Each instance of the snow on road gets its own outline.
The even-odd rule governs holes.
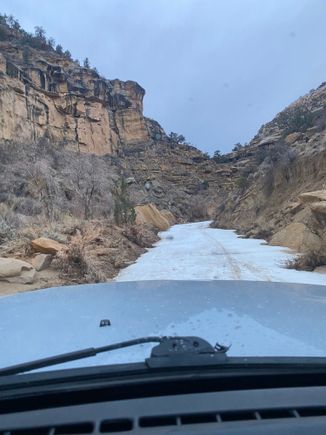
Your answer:
[[[121,271],[115,280],[120,281],[157,280],[243,280],[264,281],[285,282],[326,285],[326,276],[320,273],[291,270],[284,268],[284,263],[289,259],[293,258],[294,253],[286,248],[266,245],[263,240],[239,238],[234,231],[209,228],[210,222],[200,222],[196,223],[175,225],[167,231],[160,233],[161,240],[150,250],[139,258],[137,262]]]

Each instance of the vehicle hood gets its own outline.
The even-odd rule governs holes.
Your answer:
[[[143,336],[156,335],[184,335],[199,336],[214,344],[218,342],[225,345],[232,345],[227,355],[234,356],[326,356],[326,342],[324,336],[326,313],[326,286],[243,281],[140,281],[134,282],[116,282],[53,288],[18,294],[0,298],[0,367],[90,347],[100,346]],[[51,369],[141,361],[150,354],[151,345],[143,345],[56,366]],[[110,319],[111,326],[99,327],[101,319]]]

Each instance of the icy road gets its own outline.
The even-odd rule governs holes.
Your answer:
[[[326,285],[326,275],[318,273],[297,271],[284,268],[285,261],[294,257],[294,253],[286,248],[269,246],[262,240],[240,238],[234,231],[209,228],[210,221],[187,224],[175,225],[167,231],[160,233],[161,240],[150,250],[139,258],[137,262],[121,271],[116,280],[121,281],[156,280],[241,280],[264,281],[284,282]]]

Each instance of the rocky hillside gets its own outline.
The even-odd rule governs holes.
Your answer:
[[[326,102],[326,83],[300,98],[277,115],[273,120],[262,127],[249,145],[225,156],[226,166],[233,169],[232,188],[224,189],[219,198],[215,226],[235,228],[249,236],[266,238],[271,244],[287,246],[302,252],[320,252],[325,250],[326,244],[325,224],[326,220]]]
[[[191,218],[184,205],[190,202],[190,197],[196,196],[192,201],[198,203],[202,202],[199,197],[212,198],[221,180],[216,164],[195,148],[168,137],[156,121],[146,118],[143,114],[144,89],[134,81],[108,80],[98,74],[95,68],[82,67],[60,48],[54,49],[39,29],[34,36],[26,33],[14,21],[1,17],[0,22],[0,140],[2,156],[2,183],[3,200],[10,196],[28,199],[30,207],[36,215],[43,203],[43,208],[56,208],[76,214],[86,200],[85,191],[92,190],[97,204],[96,209],[86,211],[84,215],[108,215],[110,206],[110,190],[116,179],[122,176],[128,178],[134,202],[139,203],[150,201],[160,207],[169,208],[181,218]],[[48,214],[53,215],[53,210],[47,210]],[[202,211],[208,207],[197,207]],[[20,209],[27,209],[24,204]]]

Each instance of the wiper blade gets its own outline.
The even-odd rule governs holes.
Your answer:
[[[102,353],[146,343],[161,343],[152,349],[151,357],[145,360],[149,367],[161,367],[167,365],[188,365],[187,361],[191,366],[194,362],[198,363],[198,360],[190,357],[224,355],[224,360],[228,348],[217,343],[214,348],[206,341],[198,337],[171,337],[149,336],[95,348],[88,348],[68,353],[61,354],[16,365],[10,366],[0,369],[0,376],[17,374],[29,371],[64,363],[90,357]]]
[[[0,375],[7,375],[16,374],[51,366],[94,356],[98,354],[132,346],[139,345],[145,343],[155,342],[160,343],[163,338],[156,336],[145,337],[109,345],[95,348],[93,347],[49,357],[7,367],[0,369]]]

